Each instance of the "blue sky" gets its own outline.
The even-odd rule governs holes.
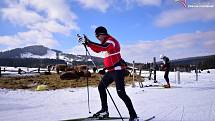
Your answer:
[[[105,26],[110,34],[116,38],[121,44],[121,51],[123,58],[127,61],[131,62],[134,60],[137,62],[151,62],[155,56],[159,61],[159,55],[163,54],[170,57],[170,59],[175,59],[189,57],[215,54],[215,2],[212,0],[186,0],[187,7],[183,7],[182,0],[103,0],[0,0],[0,50],[3,51],[19,47],[19,48],[31,45],[43,45],[50,48],[60,50],[67,53],[78,54],[85,54],[83,46],[78,43],[76,38],[76,34],[85,34],[93,41],[98,42],[94,35],[94,29],[98,26]],[[96,54],[90,51],[92,55],[103,57],[103,53]]]

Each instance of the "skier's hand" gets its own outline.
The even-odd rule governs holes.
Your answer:
[[[97,71],[97,67],[93,67],[93,72],[95,73]]]
[[[162,63],[160,66],[161,70],[163,70],[164,65]]]
[[[106,73],[105,70],[106,69],[102,69],[101,71],[100,69],[98,73],[102,75],[104,75]]]
[[[87,45],[91,42],[85,34],[84,37],[84,43],[82,44]]]
[[[126,69],[125,68],[125,73],[124,73],[126,77],[130,75],[130,72]]]

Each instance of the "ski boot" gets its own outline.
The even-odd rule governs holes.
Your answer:
[[[139,121],[139,118],[137,117],[131,117],[130,116],[129,121]]]
[[[109,112],[105,110],[101,110],[96,113],[92,115],[94,116],[92,117],[97,118],[108,118],[109,116]]]
[[[171,88],[171,87],[168,83],[167,85],[163,85],[164,88]]]

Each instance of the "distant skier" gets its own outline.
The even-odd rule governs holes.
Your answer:
[[[118,41],[110,35],[108,33],[105,27],[101,26],[95,29],[95,35],[97,39],[101,42],[101,44],[92,42],[85,35],[85,44],[89,47],[95,52],[97,53],[101,52],[105,52],[104,65],[105,68],[103,69],[104,76],[102,77],[101,81],[98,86],[99,94],[100,92],[101,106],[102,106],[101,110],[94,114],[93,116],[96,117],[108,117],[109,115],[107,101],[107,96],[106,89],[114,80],[115,82],[118,96],[123,100],[129,112],[130,116],[130,117],[129,121],[136,121],[138,120],[137,115],[132,104],[131,100],[127,94],[126,95],[124,78],[125,76],[126,62],[121,58],[120,49],[120,45]],[[108,70],[107,71],[106,74],[104,70]]]
[[[170,84],[168,74],[169,76],[170,66],[170,61],[168,57],[163,55],[160,55],[160,59],[163,59],[164,62],[165,63],[161,65],[161,69],[165,71],[164,78],[166,81],[167,85],[164,85],[165,88],[170,88],[171,87]]]

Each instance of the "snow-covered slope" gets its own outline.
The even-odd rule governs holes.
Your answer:
[[[44,55],[36,55],[29,52],[28,52],[21,54],[21,58],[43,58],[56,59],[57,57],[56,56],[56,52],[52,50],[47,50],[47,53]]]
[[[136,83],[137,87],[133,88],[130,85],[126,86],[126,90],[132,101],[138,116],[144,119],[153,115],[157,117],[152,121],[215,121],[215,72],[213,69],[210,73],[203,73],[199,74],[199,79],[197,82],[195,79],[195,73],[181,73],[181,84],[175,84],[175,73],[173,72],[170,73],[170,77],[171,83],[175,88],[166,89],[158,87],[148,87],[142,88],[138,87],[138,83]],[[76,118],[87,117],[92,114],[88,114],[87,99],[87,88],[86,87],[82,88],[74,88],[57,90],[40,92],[25,90],[10,90],[0,89],[0,120],[3,121],[59,121],[59,120]],[[98,92],[97,87],[90,87],[90,104],[91,112],[97,112],[100,108],[100,101]],[[127,117],[129,116],[126,108],[124,104],[117,95],[115,87],[110,87],[108,88],[120,111],[122,115]],[[111,116],[119,116],[112,102],[108,96],[109,111]],[[159,83],[165,84],[163,77],[164,72],[158,72],[157,76]],[[143,84],[148,84],[154,81],[147,81]]]

